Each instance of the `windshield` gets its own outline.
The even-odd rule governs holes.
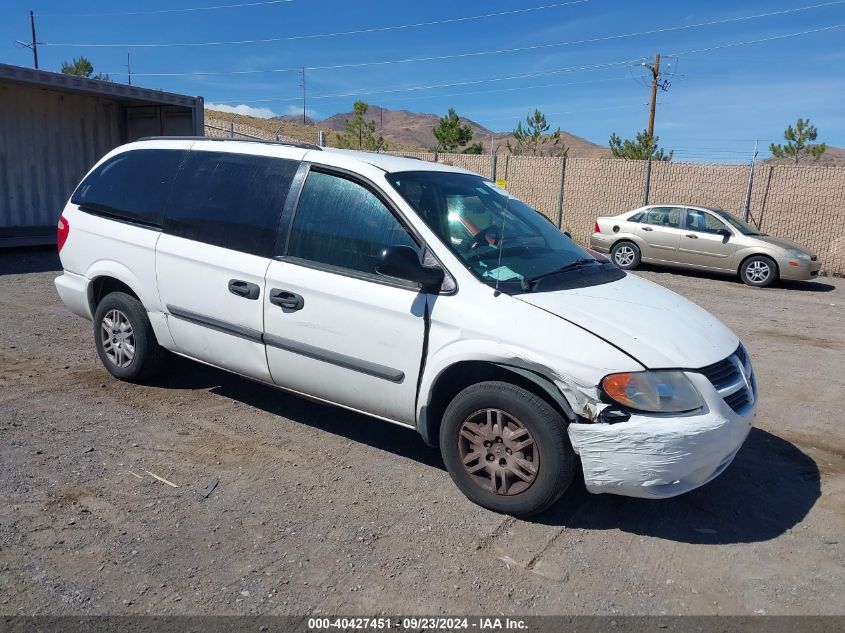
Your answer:
[[[388,174],[387,179],[424,221],[481,281],[510,293],[536,291],[535,282],[549,276],[580,275],[585,281],[579,285],[593,285],[612,280],[601,275],[581,274],[584,268],[618,270],[611,264],[599,261],[556,228],[549,220],[493,183],[477,175],[448,172],[419,171]],[[560,282],[553,288],[546,282],[544,289],[560,289]]]
[[[762,235],[762,233],[752,226],[738,219],[727,211],[720,209],[712,209],[713,212],[743,234],[746,235]]]

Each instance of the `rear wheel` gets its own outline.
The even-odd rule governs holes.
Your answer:
[[[743,282],[748,285],[758,287],[766,287],[772,284],[778,277],[777,265],[771,258],[764,256],[753,256],[743,262],[740,268],[740,276]]]
[[[454,482],[470,500],[493,511],[519,516],[529,516],[545,510],[561,497],[572,482],[575,471],[575,455],[568,438],[565,419],[543,399],[524,389],[508,383],[489,381],[470,386],[457,395],[444,413],[440,431],[440,446],[445,464]]]
[[[640,250],[637,245],[632,242],[626,241],[615,243],[610,252],[613,263],[620,268],[627,270],[635,268],[640,264],[641,256]]]
[[[112,292],[104,297],[97,306],[94,319],[95,346],[102,363],[113,377],[130,382],[141,382],[154,376],[160,368],[165,351],[159,346],[145,309],[137,298],[122,292]]]

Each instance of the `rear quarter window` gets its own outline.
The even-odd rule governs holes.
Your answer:
[[[85,178],[72,195],[71,201],[83,210],[107,217],[136,223],[160,229],[164,222],[168,198],[176,175],[186,155],[186,150],[139,149],[121,153],[107,160]]]
[[[174,184],[164,228],[165,233],[229,249],[265,257],[272,256],[280,216],[287,194],[300,163],[294,160],[234,153],[195,150],[190,152]]]

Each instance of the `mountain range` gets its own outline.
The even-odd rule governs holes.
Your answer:
[[[391,110],[371,104],[364,118],[375,123],[375,133],[384,137],[389,143],[398,147],[425,149],[435,146],[437,142],[433,134],[433,129],[438,123],[440,116],[436,114],[420,113],[403,110]],[[483,153],[490,153],[491,140],[495,145],[497,152],[507,153],[507,142],[515,143],[511,132],[495,132],[471,120],[462,117],[460,121],[469,125],[473,133],[471,143],[482,142]],[[610,153],[607,147],[601,146],[568,132],[561,131],[561,141],[570,148],[568,155],[572,157],[609,157]],[[353,111],[335,114],[323,120],[306,119],[306,125],[338,132],[345,132],[347,120],[354,116]],[[302,117],[298,115],[288,115],[274,119],[302,125]]]

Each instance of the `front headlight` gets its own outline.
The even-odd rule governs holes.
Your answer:
[[[672,370],[655,370],[657,371],[630,372],[611,374],[602,379],[601,388],[610,399],[625,407],[642,411],[655,412],[683,412],[698,409],[702,404],[701,396],[683,372]]]
[[[795,248],[788,247],[786,250],[791,257],[798,259],[807,260],[811,260],[811,255],[805,252]]]

